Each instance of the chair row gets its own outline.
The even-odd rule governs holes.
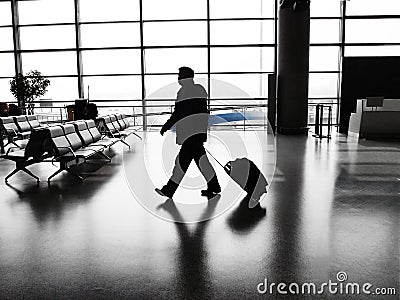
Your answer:
[[[22,116],[10,117],[0,117],[0,130],[1,148],[2,152],[4,148],[10,144],[12,144],[17,147],[20,147],[15,141],[18,139],[25,139],[29,137],[33,129],[39,128],[41,127],[45,127],[45,125],[41,125],[38,121],[37,116],[31,115]],[[6,145],[3,145],[3,137],[6,137],[8,141]]]
[[[97,128],[93,120],[82,121],[84,120],[66,124],[34,129],[25,148],[14,151],[15,147],[9,149],[3,158],[16,162],[16,169],[5,178],[6,183],[10,177],[21,170],[33,177],[39,182],[39,178],[30,172],[26,167],[35,163],[44,162],[47,158],[51,161],[60,163],[59,169],[48,178],[48,183],[55,176],[61,172],[66,171],[73,175],[81,181],[84,179],[69,167],[87,162],[88,160],[101,158],[109,163],[112,159],[103,152],[108,149],[118,142],[127,143],[120,138],[111,138],[103,137]]]
[[[136,133],[137,130],[130,127],[129,118],[122,114],[113,114],[98,118],[99,122],[99,127],[104,135],[111,137],[116,137],[120,138],[124,141],[128,136],[133,135],[137,136],[139,139],[143,139]]]

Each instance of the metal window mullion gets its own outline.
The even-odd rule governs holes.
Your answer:
[[[83,74],[82,52],[81,51],[81,38],[80,17],[80,0],[74,0],[75,16],[75,40],[76,44],[75,45],[76,56],[78,81],[78,92],[79,98],[84,98],[84,87],[82,74]]]
[[[12,20],[13,40],[14,52],[13,50],[14,55],[14,59],[15,75],[22,74],[23,72],[22,63],[21,48],[20,35],[19,24],[18,1],[16,0],[11,0],[10,2],[11,6]],[[18,99],[18,106],[23,110],[21,111],[25,112],[25,103],[24,99]]]
[[[144,22],[143,21],[143,0],[139,0],[140,20],[140,40],[141,62],[141,84],[142,104],[143,126],[143,130],[146,130],[147,128],[146,105],[146,101],[145,76],[145,47],[144,49],[143,26]]]
[[[13,42],[14,49],[13,53],[14,53],[15,75],[16,75],[23,72],[22,67],[21,46],[20,40],[19,19],[18,6],[18,2],[17,0],[14,0],[10,1],[11,6],[12,20]]]
[[[210,0],[207,0],[207,84],[208,104],[208,108],[210,108],[211,82],[211,45],[210,20]]]
[[[345,51],[345,41],[346,19],[346,5],[347,5],[346,1],[342,1],[341,4],[341,11],[340,32],[340,38],[339,59],[339,72],[338,76],[337,95],[337,102],[336,123],[339,124],[340,120],[340,113],[341,99],[342,71],[342,67]]]

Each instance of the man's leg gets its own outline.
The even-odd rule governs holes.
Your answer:
[[[203,143],[199,143],[194,149],[194,159],[196,163],[196,164],[207,182],[207,191],[211,192],[212,193],[219,193],[221,190],[216,174],[216,173],[213,167],[208,159]],[[205,195],[203,191],[201,193]]]
[[[192,148],[190,144],[186,144],[184,143],[181,148],[177,156],[175,161],[175,165],[173,169],[171,177],[168,182],[160,191],[167,196],[172,197],[178,187],[184,176],[188,168],[193,157],[193,153]]]

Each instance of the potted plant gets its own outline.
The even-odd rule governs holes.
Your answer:
[[[37,97],[42,96],[47,92],[47,88],[50,84],[50,80],[43,76],[40,72],[36,70],[32,70],[27,73],[26,76],[20,73],[15,76],[10,82],[10,90],[20,105],[24,103],[26,108],[29,115],[33,114],[34,106],[34,101]]]

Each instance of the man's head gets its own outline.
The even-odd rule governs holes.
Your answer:
[[[184,66],[179,68],[178,79],[179,84],[182,85],[189,82],[193,82],[194,74],[194,73],[193,69]]]

